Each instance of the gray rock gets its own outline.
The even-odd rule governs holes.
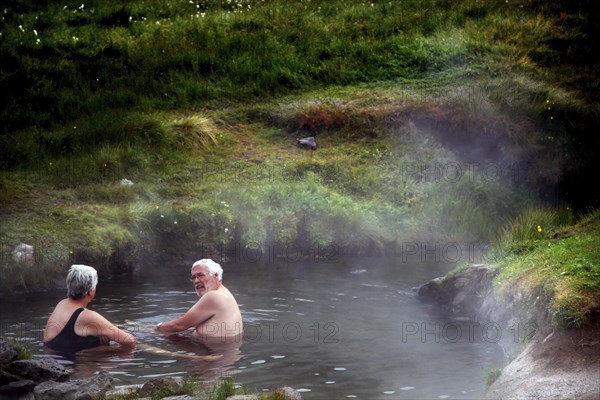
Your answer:
[[[143,397],[146,396],[150,396],[158,391],[167,391],[175,394],[179,392],[183,389],[184,383],[184,379],[181,377],[159,377],[161,378],[156,378],[149,381],[144,384],[141,389],[139,395]]]
[[[302,397],[300,393],[296,390],[290,387],[281,387],[274,392],[275,395],[279,396],[279,398],[287,400],[302,400]]]
[[[26,396],[31,393],[36,385],[36,383],[30,380],[22,380],[18,381],[15,381],[0,387],[0,399],[20,399]]]
[[[226,400],[257,400],[259,396],[250,394],[246,394],[244,395],[236,395],[227,397]]]
[[[23,263],[28,265],[32,265],[34,260],[34,247],[25,243],[21,243],[17,245],[13,251],[13,260],[18,263]]]
[[[420,287],[417,294],[419,298],[433,302],[443,310],[448,312],[455,316],[459,316],[475,318],[477,315],[484,301],[486,292],[491,288],[491,282],[493,277],[499,272],[486,265],[479,264],[470,266],[464,270],[446,276],[442,278],[436,278]]]
[[[133,395],[139,393],[140,389],[141,389],[141,385],[133,384],[135,385],[124,385],[116,387],[108,391],[104,396],[108,399],[114,397],[133,397]]]
[[[16,346],[11,343],[3,338],[0,338],[0,365],[8,364],[13,361],[17,358],[17,351]]]
[[[34,392],[35,400],[83,400],[100,399],[109,390],[113,387],[114,378],[111,377],[109,373],[102,370],[99,374],[87,379],[79,379],[63,382],[46,381],[39,384],[35,387]]]
[[[53,358],[45,358],[41,359],[17,360],[9,364],[9,370],[23,379],[33,380],[35,382],[41,382],[49,380],[64,381],[68,379],[70,371],[60,364]]]
[[[4,371],[0,369],[0,386],[6,385],[6,384],[17,381],[21,380],[22,379],[18,376],[7,371]]]
[[[441,302],[444,296],[442,285],[443,279],[444,278],[438,277],[421,286],[417,291],[417,296],[421,298],[436,302]]]

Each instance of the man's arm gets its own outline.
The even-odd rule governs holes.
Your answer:
[[[156,331],[164,333],[173,333],[197,327],[214,316],[216,312],[217,298],[216,294],[209,292],[201,297],[199,301],[195,304],[182,316],[173,320],[160,323],[155,327]]]

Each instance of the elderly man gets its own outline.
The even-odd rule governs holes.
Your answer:
[[[155,330],[162,333],[173,333],[193,328],[192,336],[203,341],[217,339],[224,340],[241,336],[243,328],[242,317],[237,303],[233,295],[222,283],[222,276],[223,270],[219,264],[210,259],[201,259],[192,265],[190,278],[200,299],[182,316],[173,320],[157,324]]]

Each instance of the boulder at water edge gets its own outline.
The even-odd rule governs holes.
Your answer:
[[[113,384],[114,378],[111,377],[109,373],[102,370],[99,374],[87,379],[77,379],[64,382],[47,381],[39,384],[34,389],[35,400],[78,400],[97,399],[102,397],[109,389],[113,388]]]

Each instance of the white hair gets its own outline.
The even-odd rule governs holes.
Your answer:
[[[192,266],[191,270],[193,271],[193,269],[197,266],[205,266],[208,270],[209,274],[216,275],[221,282],[222,278],[223,270],[221,266],[221,265],[217,263],[211,259],[203,259],[196,261]]]
[[[79,264],[75,264],[71,266],[66,279],[67,289],[67,295],[76,300],[80,299],[86,296],[89,291],[96,288],[98,280],[97,271],[92,267]]]

